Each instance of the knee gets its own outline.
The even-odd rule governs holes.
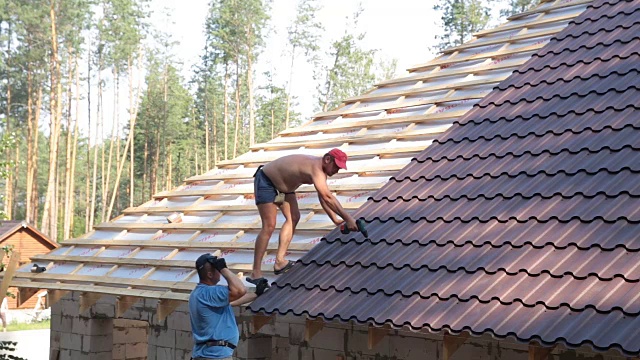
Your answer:
[[[270,236],[275,230],[276,224],[275,222],[267,221],[268,222],[263,221],[262,226],[262,231],[268,233]]]
[[[300,214],[299,212],[297,213],[292,214],[291,220],[294,226],[295,226],[299,223],[300,219]]]

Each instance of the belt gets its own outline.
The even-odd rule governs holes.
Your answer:
[[[203,344],[210,347],[215,346],[221,346],[228,347],[232,349],[235,349],[236,347],[237,346],[227,341],[219,340],[209,340],[211,341],[201,342],[197,344],[201,345]]]

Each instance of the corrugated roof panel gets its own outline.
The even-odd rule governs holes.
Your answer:
[[[332,231],[289,272],[277,280],[276,286],[254,302],[251,309],[270,312],[302,314],[414,328],[468,330],[476,334],[487,332],[500,336],[514,335],[521,340],[539,339],[546,345],[559,342],[571,347],[588,344],[597,350],[617,349],[628,356],[640,354],[640,291],[640,136],[640,123],[637,116],[640,97],[640,78],[637,67],[640,51],[640,2],[627,0],[600,0],[592,5],[510,77],[500,85],[376,193],[357,212],[366,220],[369,237]]]

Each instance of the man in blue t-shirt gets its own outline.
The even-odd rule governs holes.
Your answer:
[[[192,353],[192,359],[196,360],[217,359],[231,360],[232,355],[239,339],[238,327],[230,303],[243,297],[246,293],[247,289],[239,278],[227,268],[224,258],[218,258],[210,254],[203,254],[195,261],[200,281],[190,295],[189,302],[190,317],[193,336],[195,344]],[[221,275],[226,279],[228,286],[217,285]]]

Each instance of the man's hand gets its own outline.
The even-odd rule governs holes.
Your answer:
[[[347,218],[346,221],[346,225],[349,230],[354,231],[359,231],[359,229],[355,220],[353,217],[349,216],[348,220]]]
[[[214,268],[218,271],[220,272],[224,269],[227,268],[226,261],[224,258],[217,258],[213,264]]]

